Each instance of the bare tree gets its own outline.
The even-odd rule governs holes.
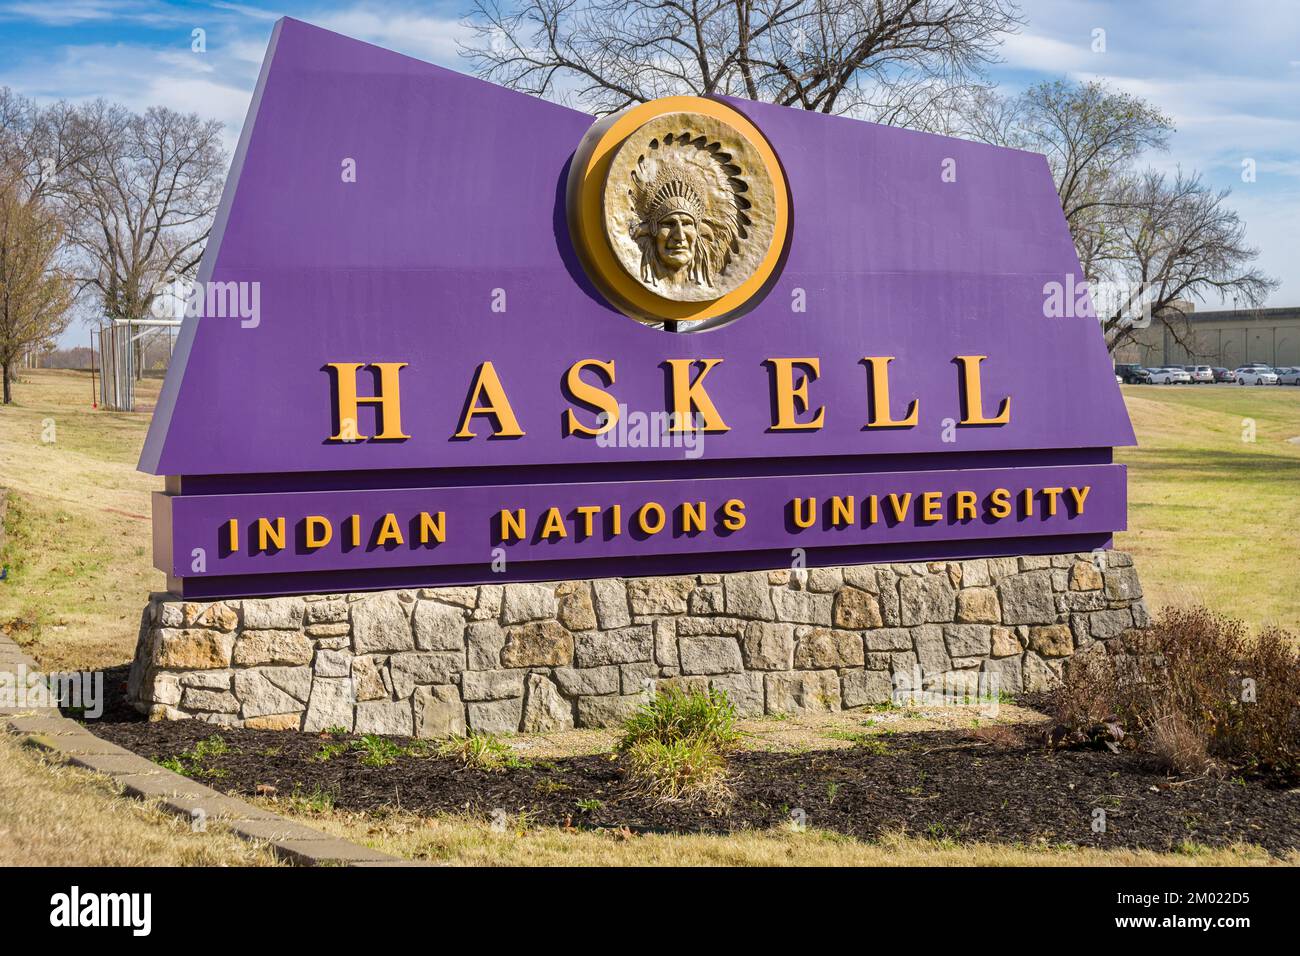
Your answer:
[[[897,119],[927,115],[996,56],[998,41],[1021,22],[1014,0],[513,0],[477,0],[470,20],[476,39],[463,49],[480,76],[526,92],[606,113],[662,96],[677,94],[727,94],[828,113],[854,112],[866,118]]]
[[[1148,151],[1167,149],[1174,124],[1168,116],[1139,97],[1115,91],[1098,81],[1083,83],[1061,80],[1035,85],[1016,97],[1007,97],[988,90],[977,91],[961,104],[952,124],[960,134],[989,143],[1038,151],[1046,156],[1083,270],[1092,287],[1093,304],[1111,352],[1133,341],[1149,320],[1160,323],[1182,345],[1193,351],[1185,306],[1217,295],[1230,296],[1249,306],[1260,305],[1277,283],[1252,265],[1259,252],[1245,241],[1245,224],[1226,204],[1229,192],[1209,190],[1198,174],[1138,172],[1137,164]]]
[[[17,363],[28,352],[49,346],[67,326],[73,297],[72,281],[57,264],[63,230],[56,210],[45,200],[33,198],[21,175],[0,167],[0,376],[3,382],[0,400],[6,405],[12,402],[12,375]]]
[[[145,318],[165,283],[194,276],[220,197],[226,166],[220,123],[154,106],[139,115],[99,100],[79,108],[70,123],[78,147],[59,188],[69,226],[69,239],[80,262],[79,283],[96,294],[102,314],[110,320]]]
[[[1209,295],[1229,296],[1249,307],[1260,306],[1278,282],[1250,264],[1259,252],[1245,241],[1245,227],[1237,213],[1225,206],[1228,190],[1213,191],[1203,183],[1199,174],[1185,174],[1180,170],[1172,176],[1149,170],[1127,188],[1113,250],[1102,265],[1112,284],[1127,290],[1097,315],[1111,351],[1134,341],[1140,324],[1133,320],[1139,310],[1161,324],[1189,354],[1196,354],[1182,303],[1205,300]]]

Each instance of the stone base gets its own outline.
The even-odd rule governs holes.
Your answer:
[[[442,737],[475,732],[540,732],[617,724],[659,687],[724,690],[741,716],[862,707],[939,691],[963,697],[1048,689],[1060,680],[1063,661],[1082,648],[1148,623],[1140,585],[1128,554],[1101,552],[944,562],[454,587],[195,603],[156,593],[146,609],[129,686],[130,701],[156,719],[191,717],[226,726]]]

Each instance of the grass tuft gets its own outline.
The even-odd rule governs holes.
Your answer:
[[[669,688],[641,707],[628,718],[616,750],[623,758],[629,777],[640,791],[660,801],[702,804],[719,813],[730,803],[732,793],[726,779],[725,753],[735,747],[739,739],[734,708],[724,693],[715,690],[688,693],[676,688]]]
[[[454,738],[441,745],[438,750],[439,755],[460,760],[465,766],[486,771],[499,771],[511,768],[520,768],[528,766],[511,748],[494,735],[488,734],[473,734],[462,738]]]

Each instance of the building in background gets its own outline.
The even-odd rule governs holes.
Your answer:
[[[1159,321],[1139,332],[1135,341],[1116,350],[1114,358],[1117,363],[1136,363],[1146,366],[1205,364],[1232,369],[1248,363],[1261,363],[1275,367],[1300,366],[1300,307],[1286,307],[1242,310],[1190,311],[1183,320],[1174,320],[1175,332]]]

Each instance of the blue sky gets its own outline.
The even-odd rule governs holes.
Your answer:
[[[1300,216],[1300,2],[1293,0],[1053,0],[1021,0],[1026,26],[1002,45],[1002,61],[990,74],[1010,91],[1047,77],[1103,78],[1116,87],[1143,96],[1171,115],[1179,128],[1167,153],[1150,156],[1152,166],[1201,170],[1212,185],[1233,189],[1229,202],[1245,219],[1250,241],[1261,248],[1260,266],[1282,281],[1268,305],[1300,305],[1300,255],[1296,255]],[[464,69],[455,47],[468,33],[458,20],[469,5],[463,0],[432,2],[190,2],[158,0],[0,0],[0,83],[42,100],[105,97],[138,109],[159,104],[222,120],[233,148],[274,20],[284,14],[453,68]],[[206,53],[190,52],[193,29],[206,30]],[[1255,160],[1256,181],[1242,181],[1242,160]],[[1094,30],[1105,30],[1105,52],[1094,52]]]

